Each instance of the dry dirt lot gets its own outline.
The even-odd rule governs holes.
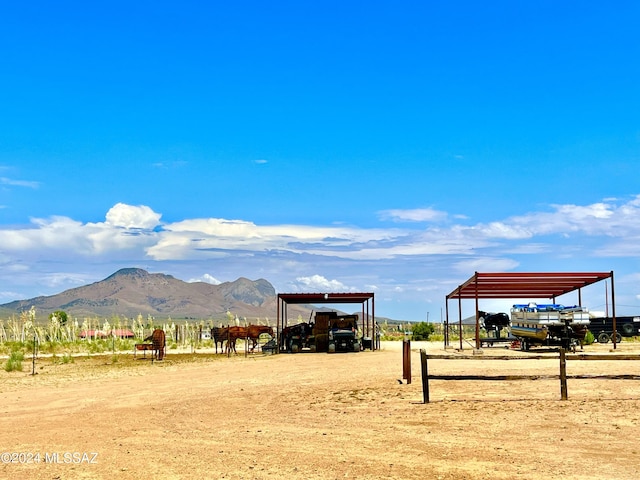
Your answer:
[[[0,371],[0,423],[1,449],[0,478],[61,479],[123,478],[140,480],[152,478],[185,479],[219,478],[234,479],[415,479],[640,479],[638,434],[640,389],[639,380],[569,379],[569,400],[561,401],[559,380],[463,381],[431,380],[430,404],[422,403],[419,347],[431,354],[451,354],[464,357],[473,356],[470,347],[458,352],[435,343],[412,344],[412,384],[402,381],[401,343],[383,343],[381,351],[338,354],[255,355],[229,358],[200,351],[193,355],[170,353],[164,362],[131,359],[133,355],[80,357],[70,364],[54,364],[50,358],[38,358],[35,375],[31,375],[31,360],[26,358],[23,373]],[[490,356],[522,354],[496,347],[483,349],[481,359],[428,360],[431,374],[558,375],[558,359],[490,360]],[[568,361],[568,374],[640,374],[640,362],[628,361]],[[639,344],[621,344],[613,354],[640,353]],[[585,352],[610,352],[611,345],[585,347]]]

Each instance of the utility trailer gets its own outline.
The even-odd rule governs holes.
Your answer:
[[[589,329],[599,343],[607,343],[613,339],[613,317],[595,317],[590,320]],[[631,337],[640,335],[640,316],[625,316],[621,317],[616,317],[616,343],[619,343],[623,337]]]
[[[496,344],[506,343],[511,344],[516,341],[519,341],[519,338],[511,335],[508,335],[504,337],[490,337],[480,338],[480,346],[493,346]]]

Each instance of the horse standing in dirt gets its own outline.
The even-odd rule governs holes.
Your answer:
[[[228,340],[229,335],[229,331],[228,327],[213,327],[211,330],[211,336],[213,340],[215,345],[216,353],[217,355],[218,343],[220,343],[221,352],[224,353],[224,342]]]
[[[153,353],[154,357],[158,360],[163,360],[165,352],[166,339],[164,330],[160,329],[155,329],[152,334],[144,339],[146,341],[151,341],[153,346]]]
[[[226,329],[228,337],[227,340],[227,345],[226,349],[227,353],[231,351],[236,352],[236,343],[237,339],[243,339],[247,338],[247,328],[238,326],[231,326]]]
[[[268,334],[272,338],[274,338],[274,332],[273,328],[269,326],[259,325],[249,325],[247,328],[247,336],[252,342],[251,352],[253,352],[257,345],[260,335],[264,334]]]
[[[250,325],[246,327],[229,327],[229,337],[227,343],[227,350],[231,349],[236,354],[236,339],[246,339],[251,340],[252,344],[250,351],[253,352],[258,343],[259,338],[261,334],[267,334],[274,338],[274,331],[272,327],[259,325]]]

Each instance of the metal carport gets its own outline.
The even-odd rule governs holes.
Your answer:
[[[363,335],[372,339],[372,348],[374,351],[377,347],[375,331],[375,304],[374,293],[282,293],[277,295],[277,334],[279,335],[283,328],[287,326],[287,304],[361,304],[362,308],[361,313],[361,324]]]
[[[476,316],[475,330],[476,348],[480,348],[478,303],[480,299],[502,299],[528,297],[533,298],[545,298],[552,299],[554,304],[557,297],[578,290],[578,304],[582,305],[581,288],[611,278],[611,300],[614,335],[612,346],[616,348],[615,338],[616,326],[615,307],[614,272],[549,272],[521,273],[517,272],[501,273],[481,273],[477,272],[465,282],[459,286],[446,296],[445,339],[445,347],[449,345],[449,300],[458,300],[459,318],[460,349],[462,349],[462,307],[461,303],[463,299],[474,299]]]

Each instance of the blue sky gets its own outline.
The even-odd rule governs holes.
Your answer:
[[[406,320],[439,320],[447,294],[477,271],[614,271],[617,314],[640,314],[640,6],[635,2],[377,2],[163,2],[33,2],[4,3],[0,8],[0,251],[0,303],[54,293],[103,279],[121,267],[139,267],[184,279],[223,282],[241,277],[269,279],[278,292],[375,291],[376,314]],[[605,287],[601,285],[583,291],[583,305],[604,311]],[[513,300],[482,303],[484,310],[507,311]]]

